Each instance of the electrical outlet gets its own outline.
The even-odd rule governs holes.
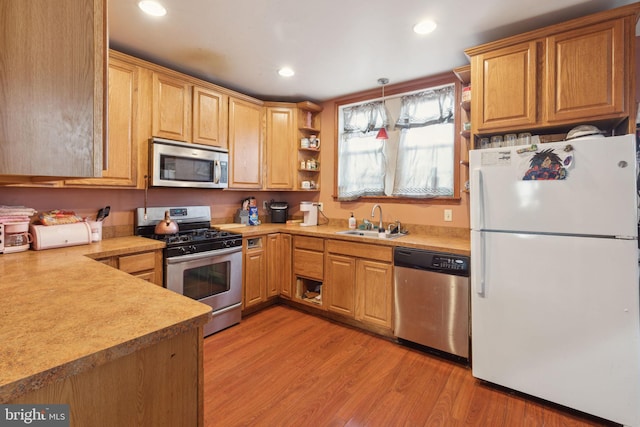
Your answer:
[[[451,222],[452,220],[452,210],[450,209],[445,209],[444,212],[444,221]]]
[[[317,205],[318,205],[318,209],[319,211],[323,211],[323,202],[318,202]]]
[[[263,209],[267,210],[269,207],[269,202],[266,200],[264,200],[263,203]]]

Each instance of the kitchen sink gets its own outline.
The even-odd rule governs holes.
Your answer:
[[[377,230],[353,230],[345,230],[336,232],[336,234],[364,237],[372,238],[376,238],[376,239],[380,238]],[[385,234],[384,238],[391,239],[401,237],[409,234],[405,232],[406,233],[401,233]]]

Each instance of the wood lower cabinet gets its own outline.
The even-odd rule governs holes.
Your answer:
[[[248,308],[261,303],[266,300],[267,276],[267,265],[264,236],[249,238],[243,239],[243,282],[244,286],[243,293],[243,309]]]
[[[137,277],[159,286],[163,286],[163,254],[161,249],[120,255],[103,258],[98,258],[97,261],[118,269]]]
[[[233,97],[229,97],[229,132],[228,136],[230,160],[229,171],[229,187],[243,189],[262,189],[263,154],[262,145],[263,138],[262,133],[263,110],[261,105]]]
[[[332,253],[328,253],[326,257],[326,284],[325,291],[327,310],[345,315],[351,318],[355,318],[356,301],[356,270],[356,258]]]
[[[341,314],[365,324],[388,331],[392,329],[393,288],[392,266],[393,252],[391,247],[357,243],[338,240],[326,240],[326,271],[324,284],[327,310]]]
[[[393,326],[392,322],[393,314],[393,267],[391,261],[377,261],[365,259],[357,259],[356,288],[357,299],[356,310],[356,320],[372,325],[379,326],[386,329],[391,330]]]
[[[322,238],[302,236],[293,236],[293,276],[295,289],[292,290],[292,300],[321,308],[325,308],[324,297],[324,290],[323,281],[325,276],[324,265],[324,252],[325,242]]]
[[[292,268],[292,238],[291,234],[277,233],[267,235],[267,289],[266,293],[268,298],[279,295],[286,298],[291,298]]]
[[[28,393],[8,403],[15,404],[68,404],[70,408],[70,426],[116,426],[137,425],[160,426],[200,426],[204,424],[202,387],[203,335],[202,327],[189,330],[88,370],[70,376]]]

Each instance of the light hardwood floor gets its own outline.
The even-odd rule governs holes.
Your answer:
[[[499,427],[526,426],[597,426],[608,425],[599,420],[485,384],[473,378],[469,368],[453,362],[278,304],[243,319],[240,324],[206,338],[204,346],[204,405],[206,426],[458,426],[466,425]]]

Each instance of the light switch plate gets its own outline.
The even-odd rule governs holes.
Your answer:
[[[452,210],[450,209],[444,209],[444,221],[449,222],[453,221],[452,220]]]

